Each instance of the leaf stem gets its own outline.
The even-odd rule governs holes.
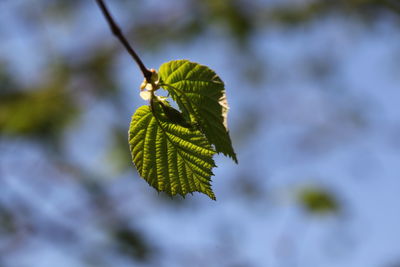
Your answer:
[[[103,0],[96,0],[96,1],[104,16],[109,25],[112,32],[116,38],[118,38],[128,52],[132,57],[137,64],[144,76],[147,82],[151,83],[151,78],[152,72],[148,69],[145,66],[140,58],[132,47],[129,43],[120,29],[114,20],[109,11]]]

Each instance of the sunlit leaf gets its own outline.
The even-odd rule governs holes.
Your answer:
[[[164,64],[160,67],[159,74],[161,78],[161,83],[164,89],[168,90],[171,96],[177,103],[186,118],[198,124],[201,130],[209,141],[215,146],[216,152],[221,153],[230,157],[237,163],[237,160],[226,125],[226,119],[228,108],[225,92],[224,84],[215,72],[209,68],[205,66],[185,60],[175,60]]]
[[[163,191],[172,196],[179,194],[184,196],[188,193],[196,192],[201,192],[215,200],[215,196],[210,185],[212,173],[212,168],[216,166],[212,157],[215,153],[209,142],[199,130],[184,127],[178,123],[173,123],[165,114],[159,103],[154,102],[151,109],[149,106],[142,106],[133,114],[129,132],[129,143],[133,161],[140,175],[153,187],[159,191]]]

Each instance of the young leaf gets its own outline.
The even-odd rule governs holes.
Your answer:
[[[226,127],[225,119],[227,112],[227,105],[224,84],[214,71],[205,66],[185,60],[176,60],[165,63],[160,67],[159,72],[161,80],[161,86],[168,91],[173,99],[175,100],[185,116],[190,118],[197,123],[208,140],[215,146],[215,150],[219,153],[221,152],[230,157],[237,163],[236,155],[233,149],[229,133]]]
[[[213,149],[208,141],[199,130],[186,128],[177,123],[171,122],[166,115],[158,102],[151,100],[152,108],[145,106],[140,107],[133,115],[129,131],[129,143],[133,161],[140,175],[153,187],[159,191],[163,191],[172,196],[178,194],[184,196],[195,191],[203,193],[215,200],[215,196],[210,185],[212,173],[211,169],[216,166],[212,157],[216,153]]]

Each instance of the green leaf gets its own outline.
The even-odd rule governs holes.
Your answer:
[[[145,106],[140,107],[133,115],[129,131],[129,143],[133,161],[140,175],[153,187],[159,191],[163,191],[172,196],[179,194],[184,196],[188,193],[196,192],[201,192],[215,200],[215,196],[210,185],[212,173],[212,168],[216,166],[212,157],[216,153],[213,149],[208,141],[199,130],[186,128],[177,123],[171,122],[164,112],[159,103],[152,100],[152,108]]]
[[[161,101],[163,102],[159,102],[162,108],[164,113],[171,123],[179,124],[180,125],[186,128],[191,128],[194,126],[188,122],[184,117],[182,113],[175,109],[171,107],[167,101]]]
[[[233,149],[229,133],[224,122],[227,114],[227,105],[225,91],[223,82],[214,71],[205,66],[185,60],[175,60],[163,64],[160,68],[159,73],[161,80],[161,85],[164,89],[168,90],[172,98],[176,101],[184,116],[192,121],[197,123],[206,137],[215,147],[216,151],[230,157],[237,163],[236,155]]]

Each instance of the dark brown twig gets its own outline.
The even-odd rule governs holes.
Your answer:
[[[114,20],[109,11],[103,0],[96,0],[96,1],[100,8],[109,25],[112,32],[120,41],[135,61],[139,67],[145,78],[147,82],[151,83],[151,78],[152,72],[148,69],[145,66],[140,58],[131,46]]]

